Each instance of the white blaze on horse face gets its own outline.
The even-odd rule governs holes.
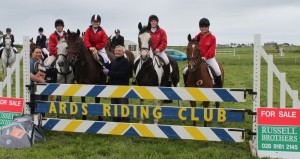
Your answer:
[[[146,59],[148,52],[147,50],[143,50],[140,52],[142,59]]]
[[[194,55],[195,44],[192,44],[193,51],[192,52],[192,57],[194,57],[193,53]]]
[[[8,49],[11,47],[11,38],[7,38],[9,37],[5,38],[5,48]]]
[[[146,32],[141,34],[140,33],[139,38],[141,42],[141,48],[150,48],[149,43],[149,42],[151,38],[151,37],[150,33]]]
[[[62,39],[58,42],[57,47],[57,53],[58,55],[62,55],[63,56],[58,56],[57,63],[59,63],[61,61],[66,62],[67,58],[66,60],[67,53],[67,49],[68,45],[65,40],[66,39]],[[64,67],[63,65],[62,67]]]

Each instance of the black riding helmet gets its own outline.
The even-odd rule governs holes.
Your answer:
[[[6,31],[6,33],[11,32],[11,28],[7,28]]]
[[[61,19],[57,19],[55,22],[55,26],[56,28],[59,24],[60,25],[64,27],[64,21]]]
[[[202,18],[199,22],[199,27],[209,27],[210,25],[210,23],[208,19],[206,18]]]
[[[101,19],[100,15],[94,14],[91,18],[91,22],[96,21],[101,23]]]
[[[43,28],[41,26],[38,30],[38,32],[43,32]]]
[[[155,21],[159,22],[159,20],[157,16],[155,15],[150,15],[148,21],[149,24],[152,20],[157,20]]]

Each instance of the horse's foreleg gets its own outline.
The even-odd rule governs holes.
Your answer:
[[[141,106],[144,105],[144,99],[140,99],[140,104]],[[140,118],[139,121],[139,123],[143,123],[144,119],[145,118]]]
[[[218,108],[219,108],[220,104],[220,102],[215,102],[215,107]]]
[[[62,102],[61,101],[61,96],[56,96],[56,101]],[[56,117],[59,118],[59,113],[58,114],[57,112]]]
[[[209,107],[209,103],[211,102],[203,102],[203,108],[208,108]],[[204,127],[207,127],[207,121],[204,121]]]
[[[195,108],[196,106],[196,101],[190,101],[190,103],[191,107]],[[193,125],[196,126],[196,121],[193,121]]]
[[[84,103],[86,102],[86,98],[85,97],[81,97],[81,102]],[[82,115],[82,120],[86,120],[87,118],[87,116],[86,115]]]
[[[95,103],[100,103],[100,97],[95,97]],[[103,121],[102,117],[100,116],[98,116],[98,121]]]
[[[73,102],[73,100],[72,96],[69,96],[69,102]],[[71,119],[75,119],[75,113],[73,116],[71,113],[70,117]]]

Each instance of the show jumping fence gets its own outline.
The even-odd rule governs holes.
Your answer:
[[[5,92],[4,92],[6,88],[6,97],[14,97],[18,98],[22,97],[25,99],[25,103],[30,101],[30,96],[29,92],[26,92],[26,86],[30,84],[30,63],[29,59],[30,55],[29,41],[29,37],[23,37],[23,47],[22,51],[18,54],[16,54],[16,59],[14,63],[11,68],[7,68],[7,75],[4,80],[0,83],[0,96],[3,96]],[[24,113],[27,114],[30,112],[28,107],[24,108]],[[20,92],[23,92],[22,96],[21,96]],[[13,92],[12,88],[16,89]],[[23,76],[23,78],[21,78],[21,73]],[[14,74],[15,76],[15,80],[13,80],[14,78]],[[22,81],[23,79],[23,84],[21,85]]]

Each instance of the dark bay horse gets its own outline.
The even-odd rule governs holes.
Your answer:
[[[78,29],[76,33],[74,32],[70,32],[68,29],[68,39],[67,37],[68,51],[67,58],[69,62],[73,63],[74,67],[74,75],[75,81],[79,84],[96,84],[105,85],[106,83],[106,75],[102,73],[102,71],[103,67],[94,59],[91,53],[86,47],[81,37],[80,36],[80,32]],[[110,54],[107,54],[111,61],[112,60],[116,57],[115,56]],[[99,103],[100,102],[100,98],[96,97],[95,99],[95,103]],[[82,102],[85,102],[85,97],[82,97]],[[102,118],[98,116],[98,120],[102,120]],[[83,119],[86,119],[86,116],[83,116]]]
[[[200,44],[199,46],[200,37],[197,37],[197,39],[192,39],[190,33],[188,36],[187,54],[188,60],[188,74],[184,81],[186,87],[196,87],[213,88],[214,84],[213,79],[210,74],[206,63],[201,57]],[[222,66],[218,62],[221,71],[222,79],[222,86],[223,88],[224,80],[224,70]],[[204,108],[208,108],[210,102],[203,102],[203,106]],[[190,101],[190,103],[192,107],[196,107],[196,101]],[[220,102],[216,102],[216,108],[219,108]]]

